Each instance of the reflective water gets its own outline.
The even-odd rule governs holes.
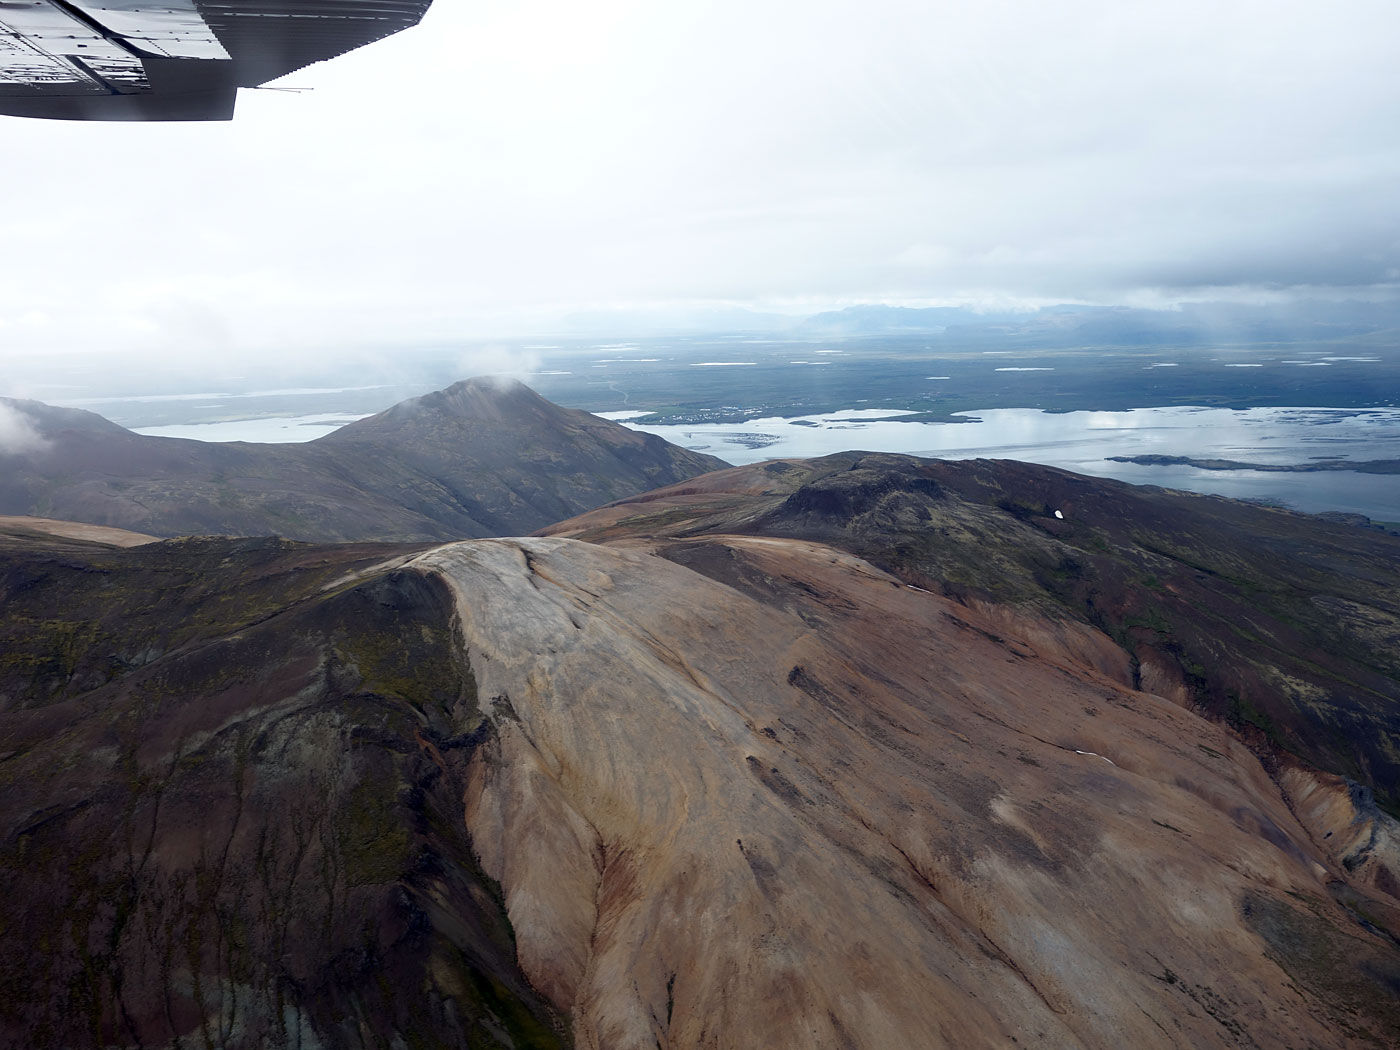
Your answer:
[[[213,442],[298,443],[316,439],[364,416],[322,413],[310,415],[273,417],[205,423],[194,423],[132,428],[135,432],[150,436],[181,438]]]
[[[1242,410],[1188,407],[1159,407],[1117,412],[1077,412],[1054,414],[1032,409],[999,409],[962,414],[967,423],[922,423],[881,417],[879,412],[846,412],[795,418],[760,418],[740,424],[653,426],[628,421],[624,424],[738,464],[785,456],[816,456],[853,449],[894,452],[942,458],[1004,458],[1024,460],[1125,481],[1277,502],[1306,511],[1347,510],[1389,521],[1400,521],[1400,475],[1367,475],[1349,471],[1294,473],[1207,470],[1183,465],[1153,466],[1113,462],[1106,457],[1153,454],[1226,459],[1265,464],[1298,464],[1324,458],[1357,460],[1400,459],[1400,409],[1259,408]]]

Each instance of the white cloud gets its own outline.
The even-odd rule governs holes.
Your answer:
[[[1056,5],[1000,0],[959,7],[906,0],[677,2],[526,0],[438,0],[420,28],[288,78],[312,93],[245,92],[236,121],[226,125],[93,125],[0,120],[0,144],[25,203],[0,217],[0,358],[95,346],[190,356],[381,341],[446,340],[549,325],[560,313],[615,304],[848,302],[859,300],[1175,301],[1209,289],[1390,289],[1400,265],[1399,79],[1393,76],[1389,0],[1218,4],[1187,0],[1162,8],[1085,0]]]
[[[15,455],[39,450],[47,446],[48,442],[41,435],[28,415],[18,408],[5,403],[0,403],[0,455]]]
[[[464,377],[482,377],[519,380],[528,383],[531,375],[541,368],[541,356],[538,350],[526,348],[522,349],[488,345],[463,351],[458,358],[454,374]]]

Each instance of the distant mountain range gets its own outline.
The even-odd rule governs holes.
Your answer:
[[[1084,345],[1144,346],[1151,345],[1187,346],[1241,342],[1290,342],[1302,339],[1324,341],[1400,331],[1400,302],[1331,302],[1310,300],[1283,304],[1191,303],[1165,310],[1063,303],[1029,310],[983,310],[970,307],[910,307],[875,303],[855,305],[809,315],[786,315],[734,307],[677,311],[621,311],[571,315],[562,322],[566,332],[621,336],[645,334],[751,332],[797,338],[880,336],[923,334],[973,340],[1018,338],[1044,348]]]
[[[1289,342],[1304,338],[1320,342],[1400,330],[1400,303],[1304,303],[1285,306],[1226,303],[1187,304],[1171,310],[1058,304],[1033,311],[977,311],[966,308],[913,308],[879,305],[861,305],[806,317],[792,328],[802,335],[891,335],[903,332],[954,335],[965,338],[1023,339],[1043,348],[1080,345],[1146,346],[1151,345],[1216,345],[1232,343]]]
[[[588,508],[724,466],[723,462],[580,411],[559,408],[514,380],[474,379],[403,403],[312,442],[293,444],[213,443],[138,435],[87,411],[0,398],[0,404],[28,424],[29,443],[6,454],[0,446],[0,513],[62,518],[167,536],[188,534],[279,535],[306,540],[431,540],[525,533]]]

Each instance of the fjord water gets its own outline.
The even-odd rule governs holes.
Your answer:
[[[1289,472],[1203,469],[1186,465],[1149,465],[1115,462],[1107,457],[1151,454],[1224,459],[1272,465],[1294,465],[1335,458],[1353,461],[1400,459],[1400,409],[1154,407],[1115,412],[1089,411],[1051,413],[1036,409],[1008,408],[962,413],[963,423],[912,422],[880,410],[859,410],[791,418],[758,418],[739,425],[715,424],[660,426],[629,420],[623,422],[677,444],[740,464],[776,457],[808,457],[855,449],[954,459],[983,458],[1017,459],[1125,481],[1277,503],[1308,512],[1347,511],[1386,521],[1400,520],[1400,475],[1363,474],[1351,471]]]
[[[366,417],[368,413],[346,414],[325,412],[293,416],[278,416],[210,422],[179,423],[133,428],[139,433],[149,436],[180,438],[212,442],[299,443],[322,437],[349,423]]]

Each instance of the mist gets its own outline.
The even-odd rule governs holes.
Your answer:
[[[46,447],[48,443],[38,432],[32,420],[19,408],[0,402],[0,455],[14,455],[39,451]]]

